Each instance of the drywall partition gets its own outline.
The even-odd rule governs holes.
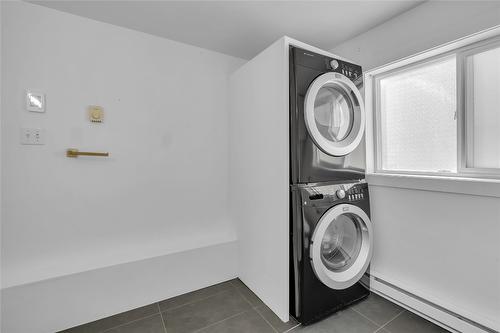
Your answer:
[[[246,61],[214,52],[23,2],[2,2],[2,141],[2,251],[1,269],[3,289],[121,264],[234,242],[237,235],[228,214],[228,151],[227,106],[229,74]],[[25,89],[36,89],[46,94],[46,113],[27,112],[25,105]],[[45,129],[45,146],[20,145],[21,127]],[[110,152],[110,158],[66,158],[66,148]],[[104,123],[90,123],[87,111],[88,105],[101,105],[104,110]],[[166,289],[158,289],[158,298],[169,296],[168,288],[180,291],[184,285],[165,285]],[[101,315],[124,310],[111,303]],[[220,270],[220,279],[206,277],[207,283],[228,278],[227,272]],[[227,253],[227,265],[234,270],[235,258]],[[55,308],[52,316],[65,317]],[[207,262],[219,259],[207,256]],[[78,314],[74,313],[71,318],[78,321]],[[128,293],[141,292],[131,288]],[[202,278],[206,272],[199,270]]]
[[[372,218],[375,228],[374,253],[370,274],[394,287],[389,287],[376,280],[372,287],[447,326],[463,332],[476,332],[475,323],[500,332],[500,248],[498,240],[500,233],[500,199],[498,195],[498,184],[450,179],[396,177],[368,174],[367,179],[370,185]],[[366,68],[373,68],[500,24],[500,2],[427,2],[365,33],[337,46],[333,51],[357,60]],[[468,319],[463,321],[451,318],[450,312]],[[417,297],[407,297],[407,293]]]
[[[322,50],[284,36],[240,68],[231,77],[230,110],[230,178],[231,215],[237,226],[239,276],[284,322],[289,320],[289,83],[288,79],[289,61],[289,49],[291,45],[322,54],[339,58]]]
[[[287,50],[286,39],[282,38],[239,69],[231,76],[230,105],[230,175],[231,215],[237,226],[239,277],[251,289],[284,321],[288,321],[288,219],[289,214],[288,197],[289,186],[288,167],[288,109],[287,64],[286,60]]]

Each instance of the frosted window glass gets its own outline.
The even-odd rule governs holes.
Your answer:
[[[455,114],[456,110],[456,59],[453,57],[396,73],[380,79],[380,109],[381,131],[380,135],[381,143],[381,168],[387,170],[430,172],[457,172],[457,127]]]
[[[469,127],[473,132],[467,134],[472,141],[472,150],[469,154],[468,167],[481,168],[500,168],[500,47],[495,49],[469,56],[467,60],[469,69],[472,69],[472,77],[468,77],[468,87],[473,90],[467,95],[473,98],[468,105],[472,110],[471,118],[472,122]]]

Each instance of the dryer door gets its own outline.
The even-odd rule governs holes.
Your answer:
[[[340,204],[329,209],[321,218],[316,227],[312,237],[312,243],[310,249],[310,258],[313,269],[318,279],[330,288],[339,290],[347,288],[358,282],[367,269],[371,259],[373,247],[373,239],[372,224],[368,216],[363,210],[356,206],[348,204]]]
[[[353,82],[343,75],[338,73],[329,72],[317,77],[310,86],[305,96],[304,115],[305,123],[309,133],[316,145],[327,154],[334,156],[343,156],[352,152],[360,143],[364,132],[365,116],[364,105],[360,92]]]

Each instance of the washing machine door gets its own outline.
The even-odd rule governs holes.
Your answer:
[[[363,100],[360,92],[353,82],[343,75],[338,73],[328,72],[316,78],[310,86],[305,96],[304,115],[305,123],[310,136],[318,147],[320,149],[327,154],[334,156],[343,156],[352,152],[360,143],[364,132],[365,120],[365,114]]]
[[[333,207],[323,214],[315,229],[312,238],[312,243],[310,249],[310,258],[313,269],[318,279],[330,288],[338,290],[347,288],[358,282],[367,269],[371,259],[373,247],[373,237],[372,224],[368,216],[363,210],[356,206],[348,204],[341,204]]]

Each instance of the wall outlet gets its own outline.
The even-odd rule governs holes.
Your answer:
[[[23,128],[21,129],[20,138],[21,144],[26,145],[44,145],[45,143],[45,130],[38,128]]]

